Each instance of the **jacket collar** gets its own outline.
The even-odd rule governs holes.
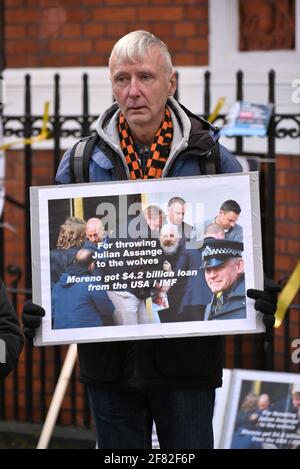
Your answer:
[[[195,115],[181,105],[171,96],[166,103],[170,110],[173,124],[173,139],[169,156],[162,175],[165,176],[177,155],[190,147],[196,148],[199,153],[206,153],[211,149],[218,137],[218,135],[211,124]],[[120,146],[119,136],[117,130],[117,123],[119,111],[118,105],[115,101],[98,119],[96,125],[96,130],[101,138],[121,157],[126,168],[127,166],[123,153]]]

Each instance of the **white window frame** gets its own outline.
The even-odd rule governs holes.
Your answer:
[[[242,52],[238,50],[239,36],[239,31],[238,0],[210,0],[210,42],[210,65],[212,69],[232,68],[234,70],[240,69],[244,70],[256,68],[264,72],[272,67],[279,71],[288,72],[287,68],[291,67],[295,70],[300,70],[300,0],[295,0],[295,50],[287,51],[283,50],[273,51],[256,51]]]

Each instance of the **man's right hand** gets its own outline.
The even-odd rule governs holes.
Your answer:
[[[45,310],[40,306],[34,303],[30,299],[24,303],[22,314],[23,331],[26,338],[31,341],[35,337],[36,329],[40,326],[42,319],[45,315]]]

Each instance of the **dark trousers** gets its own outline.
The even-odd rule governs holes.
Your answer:
[[[98,445],[100,449],[151,449],[151,438],[153,419],[156,424],[157,435],[161,449],[213,449],[213,437],[212,422],[215,394],[214,389],[193,389],[171,390],[145,389],[134,388],[122,391],[100,389],[88,386],[89,399],[96,426]]]

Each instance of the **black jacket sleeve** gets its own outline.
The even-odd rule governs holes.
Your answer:
[[[14,367],[17,362],[23,346],[23,338],[17,315],[10,302],[4,285],[0,278],[0,379],[4,378]]]

